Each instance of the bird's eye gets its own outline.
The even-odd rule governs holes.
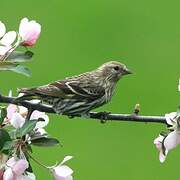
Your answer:
[[[118,71],[119,70],[119,66],[116,66],[115,65],[114,70]]]

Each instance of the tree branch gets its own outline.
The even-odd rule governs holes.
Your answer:
[[[109,113],[111,114],[106,114],[106,117],[104,118],[103,119],[107,120],[118,121],[128,121],[143,122],[147,122],[160,123],[167,124],[164,116],[142,116],[134,114],[113,114]],[[17,98],[13,97],[9,97],[0,95],[0,103],[4,103],[20,105],[32,110],[37,110],[42,112],[51,113],[55,113],[55,112],[52,107],[49,106],[44,104],[37,103],[33,103],[29,101],[24,100],[26,101],[16,102],[15,99]],[[102,120],[102,119],[102,115],[100,113],[96,112],[90,112],[89,114],[89,118],[94,119],[98,119]]]

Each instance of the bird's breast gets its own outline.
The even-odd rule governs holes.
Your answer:
[[[114,91],[114,85],[110,83],[107,83],[105,89],[105,97],[106,103],[110,101],[113,95]]]

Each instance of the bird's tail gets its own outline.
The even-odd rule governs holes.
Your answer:
[[[16,102],[20,102],[26,100],[39,99],[39,97],[34,93],[34,89],[36,88],[19,88],[21,89],[17,89],[17,92],[21,95],[15,99]]]

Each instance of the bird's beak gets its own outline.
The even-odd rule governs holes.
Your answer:
[[[128,69],[125,69],[123,74],[125,75],[132,74],[134,73]]]

